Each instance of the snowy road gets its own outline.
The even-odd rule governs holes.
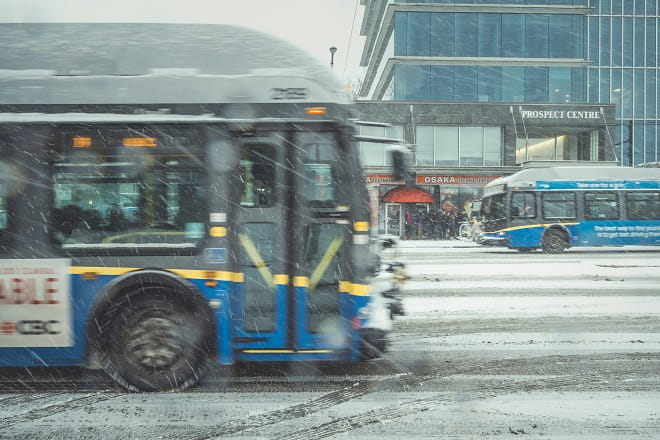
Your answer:
[[[397,321],[391,351],[385,360],[350,366],[241,367],[227,384],[219,369],[198,388],[183,393],[125,394],[95,372],[73,369],[0,372],[0,439],[148,439],[267,438],[307,439],[334,438],[518,438],[526,436],[567,439],[597,438],[640,439],[660,438],[660,249],[587,249],[554,256],[461,246],[457,243],[405,243],[400,256],[409,264],[410,279],[404,304],[409,314]]]

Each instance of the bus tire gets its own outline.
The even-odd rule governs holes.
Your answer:
[[[563,252],[568,246],[568,238],[567,233],[557,228],[553,228],[546,231],[544,235],[542,241],[542,249],[544,253],[551,254],[555,254]]]
[[[380,329],[372,328],[366,328],[361,330],[361,356],[362,360],[367,360],[384,357],[383,356],[388,347],[388,340],[386,332]]]
[[[100,352],[102,368],[119,384],[130,391],[170,391],[181,390],[197,383],[208,365],[209,357],[209,336],[213,334],[213,324],[190,302],[185,302],[168,293],[168,287],[153,286],[144,288],[140,295],[126,296],[108,323],[108,332]]]

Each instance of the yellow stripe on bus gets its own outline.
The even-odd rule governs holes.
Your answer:
[[[577,225],[580,223],[578,222],[571,222],[567,223],[554,223],[540,224],[524,225],[512,227],[507,228],[496,231],[493,233],[502,232],[506,232],[515,230],[535,228],[552,226],[553,225],[568,226]]]
[[[295,353],[310,354],[319,353],[332,353],[334,350],[326,350],[322,349],[316,350],[298,350],[276,349],[247,349],[242,351],[243,353],[252,354],[272,354]]]
[[[220,281],[230,281],[238,283],[243,283],[246,279],[244,273],[224,271],[187,270],[188,269],[163,269],[187,279],[212,279]],[[93,274],[94,276],[105,275],[119,276],[131,272],[141,270],[141,268],[119,267],[76,266],[75,266],[69,267],[69,274],[74,275],[88,275]],[[366,284],[355,284],[348,281],[339,281],[338,291],[356,296],[368,296],[370,292],[370,286]],[[299,287],[309,287],[309,278],[301,275],[294,278],[294,286]],[[290,282],[287,274],[278,274],[274,276],[274,283],[278,285],[286,285]],[[213,277],[209,278],[211,272]]]
[[[243,274],[239,273],[234,273],[226,271],[190,270],[185,269],[162,269],[176,274],[187,279],[209,279],[209,273],[213,273],[212,279],[223,281],[243,281]],[[69,274],[74,275],[81,275],[90,274],[119,276],[131,272],[140,270],[143,268],[113,267],[72,266],[69,269]]]
[[[346,293],[356,296],[369,296],[370,292],[370,286],[366,284],[355,284],[348,281],[339,281],[339,292]]]
[[[309,278],[305,276],[295,276],[294,279],[294,286],[297,287],[308,287],[309,285]]]
[[[356,296],[369,296],[370,290],[370,286],[365,284],[352,284],[352,288],[351,289],[350,294]]]
[[[76,275],[80,275],[90,273],[95,273],[101,275],[122,275],[129,272],[139,270],[142,268],[128,268],[106,267],[97,267],[75,266],[70,266],[69,269],[69,274]]]

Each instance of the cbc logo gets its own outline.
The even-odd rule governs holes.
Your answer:
[[[5,335],[11,335],[15,334],[26,335],[53,335],[60,334],[60,322],[56,320],[23,320],[18,322],[8,321],[4,321],[0,322],[0,334]]]

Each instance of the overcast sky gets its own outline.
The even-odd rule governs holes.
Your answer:
[[[294,43],[324,63],[330,63],[330,46],[338,47],[335,57],[334,71],[350,83],[359,75],[359,64],[364,38],[359,36],[359,32],[364,6],[358,6],[359,0],[0,0],[0,22],[157,22],[180,23],[224,23],[245,26],[278,36]]]

